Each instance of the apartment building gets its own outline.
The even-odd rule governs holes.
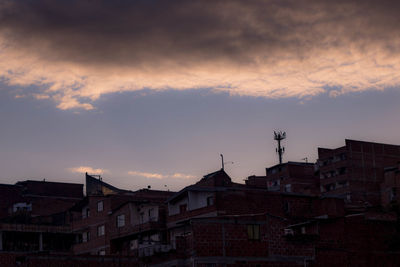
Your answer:
[[[247,186],[260,187],[266,188],[270,191],[277,191],[281,192],[305,194],[315,195],[319,195],[320,188],[319,185],[319,178],[316,174],[315,168],[315,164],[303,162],[295,162],[289,161],[289,162],[266,168],[266,176],[250,176],[245,182]]]
[[[165,200],[175,192],[145,189],[134,191],[120,189],[102,181],[100,177],[96,178],[86,174],[87,188],[87,196],[73,207],[70,211],[72,219],[71,223],[73,231],[76,235],[76,243],[73,247],[73,254],[106,255],[112,255],[139,256],[146,253],[157,245],[166,244],[166,228],[165,224],[166,212]]]
[[[19,182],[14,185],[0,185],[0,251],[19,252],[39,252],[48,251],[69,252],[74,241],[74,237],[69,224],[69,215],[66,211],[83,198],[83,184],[78,184],[28,180]]]
[[[318,148],[318,166],[320,174],[320,188],[322,196],[337,196],[343,198],[348,203],[353,205],[376,206],[380,204],[380,185],[384,179],[384,171],[385,167],[390,167],[397,164],[400,160],[400,146],[360,141],[351,140],[345,139],[345,146],[333,149],[323,148]]]

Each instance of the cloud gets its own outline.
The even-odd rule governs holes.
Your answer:
[[[70,172],[83,174],[87,173],[92,174],[96,174],[98,175],[103,174],[107,172],[107,170],[103,169],[97,169],[87,166],[80,166],[78,167],[70,168],[68,169]]]
[[[43,99],[47,96],[54,101],[59,109],[93,109],[97,98],[111,93],[140,90],[145,88],[155,90],[212,88],[216,91],[226,91],[232,94],[275,98],[288,97],[302,98],[324,93],[327,86],[340,88],[340,93],[369,90],[379,90],[400,85],[400,2],[384,0],[343,0],[333,1],[265,0],[241,1],[237,0],[193,1],[174,0],[168,1],[101,1],[55,1],[45,0],[29,1],[25,0],[15,1],[5,0],[0,3],[0,76],[7,84],[25,87],[36,85]]]
[[[196,177],[192,175],[188,175],[180,173],[173,173],[175,174],[171,175],[172,178],[176,178],[191,179]]]
[[[151,173],[147,172],[129,171],[128,174],[132,176],[139,176],[149,178],[160,179],[171,178],[186,179],[190,179],[195,177],[192,175],[188,175],[180,173],[168,174]]]
[[[44,99],[48,99],[51,97],[49,95],[41,94],[33,94],[33,96],[34,98],[39,100]]]
[[[132,176],[139,176],[149,178],[161,179],[165,178],[165,176],[161,174],[155,173],[142,172],[134,171],[129,171],[128,174]]]

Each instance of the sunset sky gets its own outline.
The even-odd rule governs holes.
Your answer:
[[[336,147],[344,145],[344,138],[396,144],[400,144],[400,2],[384,0],[340,0],[332,1],[266,0],[160,1],[154,0],[132,1],[102,1],[0,0],[0,183],[14,183],[20,180],[35,179],[84,183],[84,173],[102,174],[103,180],[119,187],[135,190],[150,185],[154,188],[177,190],[196,181],[204,175],[220,168],[220,152],[226,159],[235,163],[226,165],[226,170],[236,182],[242,182],[249,174],[264,175],[266,167],[278,163],[272,131],[281,129],[287,132],[285,161],[302,161],[306,156],[311,162],[317,159],[317,147]]]

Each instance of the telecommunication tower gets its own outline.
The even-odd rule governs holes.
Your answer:
[[[286,132],[280,131],[274,131],[274,141],[275,139],[278,143],[278,147],[276,149],[276,153],[278,153],[279,157],[279,164],[282,164],[282,155],[284,154],[285,150],[286,149],[282,146],[281,145],[281,141],[285,139],[286,137]]]

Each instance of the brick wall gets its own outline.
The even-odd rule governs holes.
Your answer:
[[[13,267],[17,266],[26,267],[55,267],[53,266],[62,267],[120,267],[122,266],[127,267],[131,267],[138,266],[138,262],[136,258],[120,257],[111,257],[107,256],[103,257],[95,257],[97,256],[89,257],[69,256],[47,255],[28,255],[20,254],[4,253],[0,253],[0,266],[5,267]]]

